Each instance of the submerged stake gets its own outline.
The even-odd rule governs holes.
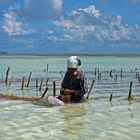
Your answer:
[[[117,81],[117,75],[116,73],[114,80]]]
[[[111,93],[109,101],[111,102],[113,97],[113,95]]]
[[[140,84],[140,76],[138,72],[138,81]]]
[[[123,69],[121,67],[121,72],[120,77],[122,77],[122,73]]]
[[[136,80],[139,76],[138,77],[139,73],[137,71],[136,73]]]
[[[53,81],[53,96],[56,96],[56,81]]]
[[[13,79],[13,75],[9,83],[9,87],[10,87]]]
[[[8,83],[8,76],[10,69],[10,67],[8,67],[6,74],[6,79],[5,80],[7,86]]]
[[[21,86],[21,90],[23,90],[24,84],[25,76],[23,76],[22,85]]]
[[[40,92],[42,88],[43,79],[42,77],[39,89]]]
[[[49,64],[47,64],[47,69],[46,67],[47,75],[48,77],[49,75]]]
[[[110,77],[113,77],[112,73],[113,71],[112,69],[110,72]]]
[[[132,86],[132,80],[130,83],[129,93],[128,98],[129,102],[131,99]]]
[[[96,72],[97,68],[95,66],[95,73],[94,73],[96,77]]]
[[[100,71],[98,67],[98,81],[100,78]]]
[[[48,88],[47,86],[44,92],[41,97],[42,99],[44,97],[48,90]]]
[[[87,95],[86,99],[88,99],[92,89],[94,84],[95,80],[93,80],[91,86]]]
[[[49,80],[49,78],[47,78],[46,82],[46,86],[48,84]]]
[[[36,89],[38,89],[38,79],[36,79]]]
[[[31,71],[28,79],[27,87],[29,87],[31,76],[32,72]]]

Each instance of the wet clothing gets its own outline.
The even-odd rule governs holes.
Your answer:
[[[87,82],[85,77],[82,72],[78,70],[77,72],[76,70],[76,74],[72,75],[74,74],[69,73],[69,71],[66,72],[65,76],[61,85],[61,88],[65,88],[70,90],[74,90],[74,93],[71,95],[66,95],[66,98],[70,98],[66,101],[63,102],[78,103],[81,102],[84,100],[84,96],[87,91],[88,91]],[[62,98],[63,96],[62,89],[61,91],[60,89],[61,96]],[[61,97],[62,100],[63,101],[63,100]]]

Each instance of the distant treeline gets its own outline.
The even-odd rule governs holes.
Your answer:
[[[140,57],[140,54],[90,54],[86,53],[88,54],[84,53],[12,53],[4,52],[0,52],[0,55],[12,55],[23,56],[21,55],[28,56],[62,56],[60,57],[64,56],[65,57],[74,55],[79,56],[89,56],[94,57],[92,56],[96,57],[105,56],[117,57],[121,57],[119,56],[124,57]]]
[[[0,55],[4,55],[9,53],[8,52],[0,52]]]

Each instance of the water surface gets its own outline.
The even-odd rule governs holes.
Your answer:
[[[26,101],[0,99],[0,106],[1,110],[0,115],[0,137],[2,140],[29,139],[56,139],[83,140],[87,139],[108,140],[124,140],[139,139],[140,135],[140,86],[136,73],[140,72],[140,57],[110,57],[112,56],[89,57],[81,56],[82,62],[81,68],[84,72],[87,78],[89,87],[90,87],[92,80],[95,79],[95,83],[91,93],[87,102],[80,104],[74,104],[56,107],[38,106]],[[57,85],[57,94],[58,96],[62,78],[66,69],[66,65],[67,57],[32,56],[0,56],[0,93],[11,95],[25,96],[30,97],[35,96],[40,97],[47,85],[49,88],[48,94],[53,95],[52,86],[53,81],[55,80]],[[25,77],[25,86],[27,83],[30,72],[32,72],[29,88],[25,87],[24,90],[21,90],[21,82],[24,75]],[[132,90],[132,94],[136,100],[130,101],[127,100],[129,90],[129,86],[131,81],[133,82]],[[11,86],[5,84],[5,74],[8,67],[10,67],[8,83],[12,79]],[[38,79],[39,85],[43,77],[43,84],[41,92],[36,87],[36,79]],[[111,93],[113,96],[112,102],[108,101]],[[98,70],[101,75],[101,77],[98,77]],[[110,72],[112,69],[112,77],[110,77]],[[50,81],[46,84],[47,77]],[[48,65],[48,72],[47,69],[47,63]],[[122,69],[122,76],[121,73],[121,67]],[[95,69],[97,70],[95,74]]]

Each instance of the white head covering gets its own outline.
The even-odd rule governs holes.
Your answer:
[[[68,59],[67,63],[67,67],[70,68],[79,68],[77,67],[81,65],[81,61],[79,57],[77,56],[70,56]]]

